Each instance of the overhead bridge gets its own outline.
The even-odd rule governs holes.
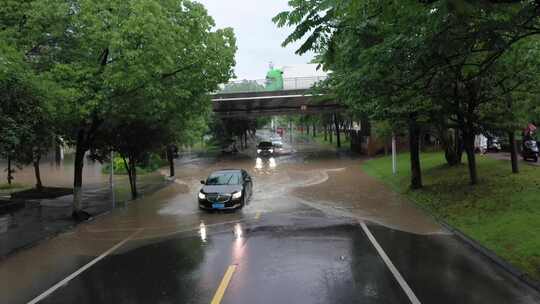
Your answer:
[[[291,88],[291,85],[286,85],[283,90],[268,91],[234,92],[220,92],[212,95],[213,106],[213,110],[216,115],[223,118],[252,118],[264,116],[287,115],[330,113],[343,111],[345,108],[336,101],[329,99],[323,95],[319,94],[313,94],[309,88],[316,82],[295,79],[294,82],[289,79],[285,79],[292,83],[301,84]]]

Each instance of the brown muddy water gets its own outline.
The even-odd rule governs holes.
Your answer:
[[[74,160],[72,154],[66,154],[65,159],[59,163],[57,163],[51,158],[46,158],[41,161],[40,168],[41,175],[44,186],[68,187],[72,187],[73,183],[74,169]],[[85,160],[83,175],[83,183],[86,185],[95,185],[109,182],[108,181],[108,175],[102,173],[102,164],[86,159]],[[32,186],[36,184],[34,170],[33,166],[27,166],[20,168],[14,166],[13,169],[15,170],[13,183],[20,184],[26,186]],[[7,183],[7,162],[4,160],[0,160],[0,184]]]
[[[219,217],[218,221],[229,220],[237,220],[245,214],[253,214],[257,212],[297,212],[307,206],[331,213],[372,221],[391,228],[419,234],[441,233],[441,229],[434,220],[418,209],[411,203],[361,171],[362,157],[340,156],[330,150],[320,148],[308,143],[297,143],[294,149],[289,149],[276,157],[266,158],[256,157],[256,153],[252,151],[232,157],[203,157],[189,156],[176,161],[177,178],[173,184],[140,200],[136,207],[124,210],[121,216],[127,218],[119,222],[114,216],[102,221],[104,226],[110,220],[118,230],[149,226],[156,227],[175,227],[196,224],[202,221],[213,222],[214,215],[200,212],[196,202],[196,194],[201,186],[199,181],[204,179],[213,171],[226,168],[243,168],[251,174],[254,180],[254,195],[249,205],[240,212],[228,214]],[[69,156],[60,165],[50,161],[43,161],[41,168],[44,184],[48,186],[70,186],[73,178],[73,159]],[[108,186],[109,176],[101,172],[102,164],[86,160],[84,171],[84,186]],[[31,186],[34,182],[33,167],[17,169],[15,182]],[[127,182],[125,176],[116,176],[115,180],[119,185]],[[1,170],[0,178],[5,178],[5,172]],[[160,173],[167,176],[168,171],[164,169]]]
[[[79,225],[72,230],[1,261],[0,278],[7,278],[17,274],[17,279],[6,285],[0,284],[0,294],[6,295],[5,300],[16,301],[26,292],[37,293],[44,286],[53,286],[56,278],[64,276],[88,261],[89,257],[95,257],[126,239],[133,240],[111,254],[118,255],[141,246],[154,243],[186,233],[196,233],[204,243],[210,230],[214,233],[226,224],[238,224],[271,214],[281,214],[300,217],[316,212],[359,220],[368,220],[396,229],[417,234],[441,234],[441,228],[430,218],[417,209],[409,202],[400,198],[387,188],[361,172],[360,166],[362,158],[338,155],[332,151],[320,150],[305,144],[305,148],[286,151],[282,155],[271,158],[258,158],[253,151],[231,157],[184,157],[176,162],[177,180],[165,187],[134,202],[112,210],[109,214]],[[235,212],[210,213],[199,210],[196,195],[201,187],[200,180],[205,179],[212,171],[225,168],[243,168],[252,175],[254,182],[254,194],[247,206]],[[69,164],[57,168],[49,164],[44,164],[44,180],[47,185],[61,186],[71,184],[72,168]],[[109,176],[101,174],[100,164],[87,164],[85,168],[85,182],[106,183]],[[19,180],[30,181],[32,175],[24,170],[18,173]],[[39,287],[30,282],[40,282]]]

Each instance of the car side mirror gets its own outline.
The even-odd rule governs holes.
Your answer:
[[[199,182],[203,185],[204,185],[207,183],[203,180],[202,180]]]

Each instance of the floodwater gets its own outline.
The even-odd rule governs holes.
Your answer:
[[[177,181],[189,188],[189,196],[194,197],[200,188],[200,180],[205,178],[213,171],[225,168],[242,168],[248,171],[254,179],[255,189],[253,203],[258,211],[269,212],[287,212],[296,209],[299,202],[328,213],[374,222],[396,229],[419,234],[444,233],[434,220],[418,209],[413,204],[394,193],[389,188],[363,173],[360,168],[363,158],[348,155],[340,156],[331,150],[325,150],[311,144],[295,145],[294,152],[271,158],[241,156],[210,161],[196,160],[190,163],[184,164],[177,168]],[[170,202],[159,211],[160,214],[200,214],[194,205],[188,205]],[[248,213],[253,212],[249,205],[243,212]],[[255,155],[255,151],[250,151],[250,155]]]
[[[441,232],[439,227],[409,202],[404,200],[384,186],[365,174],[360,169],[362,158],[347,156],[338,156],[332,150],[324,149],[309,142],[295,141],[294,147],[286,144],[278,157],[266,158],[255,157],[254,147],[245,155],[238,155],[234,157],[210,158],[188,158],[177,161],[177,184],[157,193],[148,199],[156,201],[169,201],[158,211],[159,215],[199,214],[195,204],[180,203],[186,200],[191,201],[200,187],[200,180],[204,179],[213,171],[225,168],[244,168],[254,177],[255,189],[254,202],[261,209],[259,202],[265,206],[266,211],[286,210],[293,206],[286,201],[302,199],[313,207],[322,208],[329,212],[346,214],[404,231],[423,234],[437,233]],[[59,164],[50,159],[45,159],[40,167],[44,186],[72,187],[74,173],[73,156],[68,154],[65,160]],[[84,188],[108,187],[109,176],[102,173],[102,164],[86,159],[83,174]],[[33,166],[16,169],[14,182],[25,185],[33,185],[35,181]],[[0,162],[0,181],[6,179],[5,162]],[[117,184],[127,183],[125,176],[114,176]],[[244,212],[250,213],[249,206]],[[165,169],[161,174],[168,175]],[[167,200],[177,197],[172,201]]]
[[[4,256],[61,232],[71,229],[76,224],[72,218],[73,194],[54,199],[35,199],[27,201],[23,204],[10,204],[10,207],[4,207],[0,216],[0,257]],[[115,190],[115,195],[113,200],[110,186],[109,175],[102,172],[102,164],[86,159],[83,174],[83,185],[82,206],[84,210],[95,216],[102,214],[118,206],[125,206],[125,202],[130,199],[129,184],[127,176],[114,176]],[[74,170],[72,155],[67,155],[65,160],[58,164],[47,159],[42,162],[40,168],[44,185],[54,187],[72,187]],[[164,186],[164,177],[157,172],[150,174],[140,175],[138,181],[140,194],[144,196],[147,192],[151,192]],[[35,182],[33,166],[21,168],[16,168],[15,183],[24,187],[32,187]],[[14,191],[18,191],[20,188],[1,190],[0,195],[7,197]],[[1,168],[7,164],[3,161],[0,165],[0,170],[5,173]]]
[[[63,187],[73,187],[74,163],[73,154],[66,154],[65,159],[57,164],[51,156],[47,157],[42,160],[40,164],[40,172],[44,186]],[[90,160],[85,158],[83,174],[83,184],[88,187],[94,186],[108,182],[108,175],[102,173],[102,166],[99,162]],[[36,183],[34,170],[33,166],[27,166],[20,168],[14,166],[11,168],[15,170],[13,183],[21,184],[27,186],[32,186]],[[7,183],[7,162],[4,160],[0,160],[0,183]]]
[[[165,187],[132,203],[27,250],[22,251],[0,262],[0,286],[0,303],[26,303],[91,261],[91,267],[44,299],[43,303],[209,303],[225,272],[232,265],[237,269],[223,299],[223,303],[410,303],[405,294],[359,225],[366,223],[423,303],[535,303],[539,297],[438,226],[433,219],[361,171],[362,158],[346,155],[305,142],[298,142],[286,146],[281,155],[270,158],[258,158],[253,148],[241,155],[222,157],[186,156],[176,162],[177,180]],[[232,212],[206,212],[199,210],[196,195],[201,187],[200,181],[213,171],[226,168],[243,168],[252,175],[254,182],[254,196],[243,209]]]

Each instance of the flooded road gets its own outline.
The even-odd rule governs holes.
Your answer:
[[[35,199],[18,202],[7,201],[2,206],[0,213],[0,259],[5,256],[45,239],[72,228],[76,223],[72,217],[73,195],[67,195],[54,199]],[[109,211],[117,205],[122,205],[130,199],[129,183],[126,175],[115,175],[115,198],[113,202],[110,188],[109,175],[103,173],[101,163],[86,159],[83,174],[83,185],[82,206],[85,211],[95,216]],[[44,186],[72,188],[74,169],[72,155],[68,154],[62,162],[58,163],[46,158],[41,162],[40,169]],[[30,167],[16,168],[14,183],[18,186],[11,189],[0,190],[0,198],[9,198],[10,193],[33,187],[35,182],[34,169]],[[164,186],[164,177],[158,172],[139,176],[139,188],[142,195]],[[0,161],[0,172],[4,175],[0,177],[5,179],[5,163]],[[0,180],[0,184],[5,183]]]
[[[174,183],[123,208],[115,209],[109,214],[78,226],[73,230],[0,261],[0,293],[0,303],[295,303],[539,303],[539,295],[460,242],[411,204],[360,171],[361,158],[338,154],[334,151],[306,142],[286,145],[280,156],[259,159],[253,149],[237,156],[212,158],[184,157],[176,162],[177,179]],[[233,212],[206,212],[199,210],[195,196],[201,187],[200,181],[213,171],[225,168],[241,168],[247,170],[254,179],[254,196],[243,209]]]
[[[40,164],[40,170],[44,186],[65,187],[73,187],[74,163],[73,154],[66,154],[65,159],[58,163],[54,160],[52,156],[44,157]],[[84,186],[91,187],[107,183],[109,178],[107,174],[102,174],[102,166],[99,162],[90,160],[86,158],[84,163],[83,178]],[[21,168],[13,167],[15,171],[13,183],[19,184],[25,186],[32,186],[36,184],[34,169],[32,166],[26,166]],[[7,164],[5,160],[0,160],[0,184],[7,182]]]

